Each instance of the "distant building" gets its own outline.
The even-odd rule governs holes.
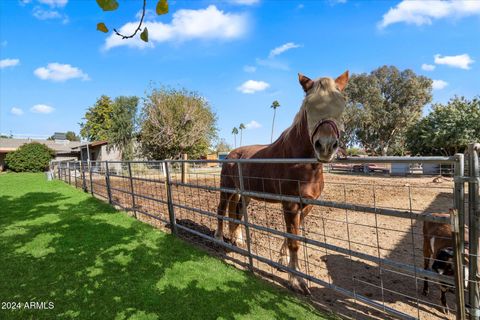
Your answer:
[[[53,140],[58,141],[63,141],[67,140],[66,135],[66,133],[55,132],[53,136],[52,137]]]
[[[71,149],[78,152],[79,152],[79,160],[86,161],[88,160],[93,161],[117,161],[121,160],[121,153],[118,149],[114,148],[108,150],[108,141],[93,141],[95,142],[83,143]]]
[[[0,171],[3,171],[5,167],[5,158],[7,153],[12,152],[16,150],[21,146],[25,144],[33,142],[37,142],[45,145],[51,149],[54,150],[55,154],[54,160],[77,160],[80,154],[79,150],[75,150],[74,148],[79,146],[81,142],[75,141],[70,141],[65,139],[61,140],[53,140],[31,139],[0,138]]]

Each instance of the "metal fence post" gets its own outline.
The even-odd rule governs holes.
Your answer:
[[[244,218],[246,235],[247,244],[247,248],[249,261],[249,268],[253,273],[253,260],[251,250],[251,244],[250,231],[248,218],[248,214],[244,193],[245,189],[244,187],[244,183],[243,174],[240,162],[237,162],[238,171],[238,175],[240,188],[240,193],[242,204],[242,214]]]
[[[132,199],[132,209],[134,213],[135,218],[137,218],[136,206],[135,199],[134,185],[133,183],[131,167],[131,162],[128,162],[128,170],[130,182],[130,186]]]
[[[169,168],[169,163],[167,162],[163,162],[164,164],[164,171],[166,178],[167,203],[171,228],[172,234],[177,235],[177,231],[176,220],[173,203],[173,200],[171,190],[171,178]]]
[[[67,162],[68,176],[68,182],[70,186],[71,184],[71,173],[70,162],[71,161]]]
[[[109,170],[108,161],[105,161],[105,180],[107,192],[108,200],[109,204],[112,204],[112,200],[110,184]]]
[[[77,188],[77,162],[74,162],[74,176],[75,188]]]
[[[183,183],[187,183],[188,181],[188,163],[184,162],[182,162],[181,165],[181,182]],[[186,160],[188,159],[188,155],[186,154],[182,154],[182,160]]]
[[[93,169],[92,171],[92,166],[90,163],[89,169],[90,185],[90,191],[92,195],[93,196],[94,196],[93,183],[92,173]]]
[[[454,261],[455,275],[454,279],[455,283],[455,294],[457,310],[456,311],[456,320],[466,320],[465,305],[464,282],[465,277],[463,271],[463,250],[462,250],[464,246],[460,236],[460,227],[458,211],[453,209],[451,216],[452,231],[452,238],[454,245]]]
[[[84,192],[87,192],[86,178],[85,175],[85,163],[86,162],[82,161],[80,167],[82,179],[82,188]]]
[[[480,317],[480,292],[479,294],[480,276],[478,267],[479,243],[480,212],[479,195],[479,186],[480,174],[479,161],[480,143],[469,145],[469,180],[468,184],[469,188],[468,195],[469,193],[469,236],[470,248],[469,252],[470,256],[469,263],[469,286],[468,290],[469,296],[470,319],[478,320]]]

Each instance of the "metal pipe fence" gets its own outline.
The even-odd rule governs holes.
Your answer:
[[[156,226],[170,228],[173,234],[202,245],[238,266],[245,267],[278,283],[285,284],[290,274],[307,280],[314,301],[338,314],[353,318],[372,319],[400,318],[405,319],[425,319],[443,317],[440,299],[440,285],[456,294],[448,299],[448,311],[458,319],[478,319],[479,309],[478,237],[480,216],[478,195],[479,167],[478,161],[479,145],[474,145],[468,157],[469,176],[464,175],[464,156],[460,154],[450,157],[379,157],[349,158],[334,163],[366,165],[373,163],[388,166],[395,162],[409,165],[424,164],[438,164],[439,174],[448,166],[454,178],[434,183],[431,176],[395,177],[325,173],[325,187],[319,199],[313,199],[265,190],[251,190],[250,184],[265,178],[245,175],[243,168],[244,164],[265,166],[274,163],[304,164],[317,162],[313,159],[172,160],[158,161],[119,161],[61,162],[51,163],[54,177],[124,209],[139,219]],[[443,275],[424,268],[422,221],[450,224],[453,231],[451,242],[454,253],[455,277]],[[286,232],[281,208],[278,202],[289,202],[314,207],[303,221],[299,235]],[[218,221],[239,225],[245,244],[233,245],[228,239],[220,240],[213,236]],[[220,191],[239,196],[241,200],[240,215],[217,215]],[[281,259],[285,252],[284,243],[288,238],[300,242],[298,267],[292,268]],[[234,178],[240,182],[237,188],[220,187],[220,168],[227,163],[235,163],[237,170]],[[430,296],[423,296],[419,289],[425,278],[432,284]],[[452,216],[435,216],[430,213],[447,213],[450,207],[455,209]],[[281,190],[282,184],[307,182],[277,179]],[[464,238],[465,222],[469,226],[468,239]],[[217,163],[217,167],[206,166],[206,163]],[[254,198],[248,204],[246,198]]]

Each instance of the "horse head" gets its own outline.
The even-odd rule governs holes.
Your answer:
[[[346,100],[342,92],[346,86],[348,81],[348,70],[336,79],[328,78],[321,78],[313,80],[299,73],[299,81],[306,94],[302,107],[305,113],[310,141],[313,147],[316,159],[320,162],[328,162],[332,160],[338,149],[339,145],[340,133],[343,129],[342,117],[346,104]]]

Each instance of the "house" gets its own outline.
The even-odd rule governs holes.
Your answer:
[[[121,161],[121,153],[117,148],[112,148],[109,150],[107,141],[95,141],[93,142],[83,143],[79,145],[72,148],[73,151],[77,151],[79,154],[79,159],[83,161]]]
[[[16,150],[21,146],[25,144],[33,142],[37,142],[45,145],[51,149],[54,150],[55,154],[54,160],[60,161],[63,160],[77,160],[80,154],[79,150],[75,150],[74,148],[79,146],[81,142],[75,141],[71,141],[64,139],[51,140],[33,139],[0,138],[0,171],[3,171],[5,167],[5,158],[7,153],[12,152]]]

